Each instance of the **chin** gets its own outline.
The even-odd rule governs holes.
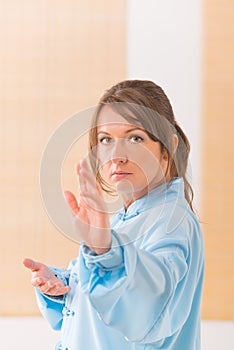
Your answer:
[[[140,196],[148,192],[148,188],[147,184],[142,184],[142,186],[139,186],[135,187],[130,183],[128,182],[127,184],[126,182],[124,183],[122,182],[115,185],[116,191],[121,195],[129,195],[138,197],[140,194]]]
[[[115,184],[116,191],[120,193],[122,192],[123,193],[132,193],[134,192],[134,188],[130,182],[125,180],[126,181],[120,181],[116,183]]]

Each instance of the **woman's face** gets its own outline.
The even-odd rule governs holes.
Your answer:
[[[98,139],[97,148],[97,155],[99,159],[101,175],[109,184],[114,185],[118,193],[122,195],[126,202],[132,202],[145,194],[152,188],[157,186],[166,180],[165,176],[168,160],[167,152],[161,152],[161,146],[159,142],[154,142],[141,127],[130,123],[119,114],[112,110],[110,106],[106,105],[102,109],[99,115],[98,120],[97,135]]]

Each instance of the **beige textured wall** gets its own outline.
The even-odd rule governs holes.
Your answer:
[[[203,317],[210,319],[234,319],[234,223],[233,219],[234,199],[234,149],[233,145],[234,133],[234,4],[233,0],[204,0],[204,53],[203,114],[203,153],[202,167],[203,171],[202,186],[202,215],[206,252],[206,273],[203,303]]]
[[[126,78],[126,1],[93,0],[81,1],[30,0],[22,1],[15,0],[11,1],[3,0],[0,5],[0,72],[1,162],[1,184],[0,207],[1,245],[0,264],[1,286],[0,315],[29,315],[38,313],[34,298],[34,293],[29,281],[30,275],[22,266],[22,258],[33,257],[46,263],[65,267],[70,259],[77,254],[78,246],[61,235],[51,223],[44,210],[41,202],[39,184],[39,172],[41,156],[50,136],[62,121],[78,111],[95,104],[104,90],[118,81]]]
[[[58,266],[66,266],[71,257],[76,255],[78,246],[61,235],[51,223],[44,210],[40,199],[39,174],[41,156],[50,136],[62,121],[78,111],[95,104],[102,91],[117,81],[126,78],[126,1],[102,0],[73,1],[37,0],[13,1],[1,0],[0,7],[0,92],[1,143],[0,152],[1,166],[0,209],[1,245],[0,262],[1,284],[0,315],[25,315],[38,314],[33,291],[29,282],[30,274],[22,267],[22,259],[27,256]],[[233,136],[234,84],[234,4],[232,0],[206,0],[202,3],[204,8],[203,21],[203,109],[202,180],[201,217],[205,239],[206,257],[206,267],[205,284],[202,311],[203,318],[214,319],[234,319],[234,225],[232,219],[234,188],[233,170],[234,166]],[[84,151],[77,146],[65,162],[66,170],[64,181],[66,186],[71,182],[71,187],[77,186],[72,164]]]

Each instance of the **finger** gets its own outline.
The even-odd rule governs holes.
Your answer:
[[[83,167],[79,166],[79,173],[77,174],[80,174],[81,180],[83,179],[91,185],[90,189],[94,191],[96,194],[97,195],[102,196],[102,189],[96,178],[93,173],[92,169],[90,167],[86,166]],[[89,188],[88,189],[89,191]]]
[[[95,190],[96,184],[96,178],[93,173],[93,172],[86,159],[81,159],[77,166],[77,173],[79,177],[79,182],[81,187],[83,183],[84,184],[91,184],[91,185]]]
[[[84,208],[92,210],[96,212],[107,213],[107,212],[104,201],[96,194],[93,194],[89,192],[85,194],[80,194],[80,207],[84,207]]]
[[[56,287],[56,283],[51,283],[53,282],[49,281],[43,284],[44,285],[39,286],[39,289],[41,293],[48,293]]]
[[[37,278],[32,278],[31,281],[32,286],[34,287],[38,287],[43,285],[44,281],[41,277],[35,277]]]
[[[87,159],[88,158],[81,158],[77,166],[77,172],[80,173],[78,172],[82,169],[89,171],[87,172],[91,172],[91,168]]]
[[[85,176],[84,171],[80,170],[79,175],[78,173],[79,180],[78,178],[79,184],[79,193],[87,193],[88,191],[88,187],[90,187],[86,177]]]
[[[53,296],[57,296],[66,294],[67,293],[71,290],[71,287],[69,286],[61,286],[61,285],[56,283],[56,284],[51,287],[50,288],[51,284],[49,283],[44,286],[40,287],[39,289],[41,293]]]
[[[63,282],[57,279],[57,277],[54,281],[52,280],[46,280],[42,277],[41,276],[37,277],[33,277],[31,281],[32,285],[35,287],[39,287],[41,292],[43,293],[47,293],[50,290],[55,288],[59,288],[64,286]]]
[[[84,194],[88,192],[88,189],[87,182],[84,176],[80,174],[79,177],[79,194]]]
[[[80,197],[79,200],[80,202],[82,197],[84,198],[89,197],[96,198],[96,200],[98,200],[102,198],[102,194],[97,191],[96,183],[97,182],[93,180],[92,176],[89,176],[91,175],[87,173],[82,171],[80,174],[80,181],[79,179],[80,185],[80,189],[79,193]]]
[[[79,208],[76,198],[72,192],[68,191],[64,191],[64,195],[67,203],[71,210],[74,215],[77,215],[79,211]]]
[[[24,266],[32,271],[38,271],[41,267],[41,263],[39,263],[29,258],[25,258],[23,261]]]
[[[59,295],[57,296],[62,295],[63,295],[67,293],[71,290],[71,287],[69,286],[64,286],[64,287],[59,289],[58,291],[57,289],[56,295]]]
[[[83,181],[82,180],[90,183],[95,189],[96,183],[96,178],[93,173],[91,169],[87,169],[86,167],[81,167],[78,173],[79,179],[79,181]]]
[[[56,287],[56,286],[47,292],[49,293],[49,294],[57,296],[66,294],[67,293],[71,290],[71,287],[69,286],[64,286],[60,287],[62,286]]]

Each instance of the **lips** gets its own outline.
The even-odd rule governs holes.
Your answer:
[[[113,171],[112,176],[115,175],[122,175],[126,174],[126,175],[130,174],[130,173],[122,171],[117,171],[115,172],[114,173]]]
[[[114,171],[111,175],[112,178],[116,180],[124,179],[125,178],[130,175],[131,175],[131,173],[124,171]]]
[[[129,172],[124,170],[116,169],[111,172],[112,177],[114,175],[125,175],[123,174],[128,175],[132,173]]]

